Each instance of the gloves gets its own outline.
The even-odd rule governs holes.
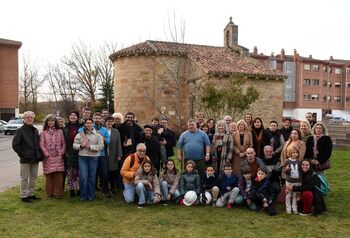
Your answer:
[[[206,195],[205,197],[205,193],[202,193],[201,196],[201,203],[206,204],[207,200],[208,202]]]

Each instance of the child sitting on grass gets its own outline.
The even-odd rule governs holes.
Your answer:
[[[241,170],[242,176],[239,178],[238,187],[243,198],[246,203],[251,210],[256,210],[256,206],[254,202],[253,203],[254,193],[254,187],[252,179],[252,170],[250,166],[244,166]]]
[[[206,200],[205,192],[209,192],[211,194],[212,200],[211,199],[212,206],[215,206],[218,196],[219,192],[218,181],[217,177],[215,175],[215,170],[213,166],[212,165],[208,165],[206,169],[206,171],[204,175],[201,179],[201,185],[202,201],[200,201],[201,203],[206,205],[209,201]]]
[[[254,186],[254,201],[257,206],[257,211],[265,210],[267,211],[269,215],[276,215],[276,211],[275,206],[269,192],[269,179],[266,175],[266,173],[263,169],[259,168],[257,172],[257,176],[255,178],[253,182]]]
[[[185,165],[185,170],[181,175],[180,179],[179,190],[181,197],[180,201],[180,205],[184,205],[184,197],[186,193],[190,191],[194,191],[197,195],[197,198],[199,198],[200,190],[200,177],[198,173],[195,169],[195,165],[194,161],[190,160],[188,160]],[[198,205],[199,201],[198,200],[191,205]]]
[[[161,189],[162,195],[162,199],[164,202],[177,199],[180,197],[180,193],[178,189],[179,181],[179,173],[177,169],[173,160],[169,159],[165,164],[165,168],[163,173],[161,174],[160,179]]]
[[[138,203],[139,208],[143,208],[147,202],[148,205],[149,204],[155,204],[161,201],[160,190],[159,181],[154,167],[151,161],[149,160],[145,160],[142,164],[138,171],[136,173],[134,182],[136,186],[136,191],[139,200]]]
[[[232,209],[233,208],[233,204],[235,204],[239,205],[243,203],[243,199],[242,195],[239,194],[238,182],[238,178],[232,173],[232,168],[230,163],[226,163],[224,166],[224,171],[219,177],[218,183],[220,191],[220,198],[217,200],[216,205],[218,207],[224,207],[226,204],[228,209]]]

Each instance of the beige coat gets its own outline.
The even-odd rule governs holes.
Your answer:
[[[160,183],[162,183],[162,181],[166,181],[170,187],[169,193],[174,194],[175,192],[178,188],[180,173],[178,170],[177,174],[169,173],[169,172],[165,174],[164,173],[160,175]]]
[[[240,133],[238,132],[233,134],[233,148],[234,152],[233,159],[233,172],[237,177],[240,173],[240,168],[241,164],[244,159],[239,156],[239,153],[245,153],[248,148],[252,148],[253,146],[253,144],[252,135],[250,131],[245,131],[244,134],[243,144],[241,147],[240,138]]]

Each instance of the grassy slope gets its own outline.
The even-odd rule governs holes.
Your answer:
[[[203,237],[281,237],[285,236],[292,237],[350,237],[350,212],[348,208],[350,201],[350,151],[336,150],[332,155],[332,168],[327,175],[331,185],[332,192],[326,200],[328,207],[328,212],[318,217],[303,217],[296,215],[286,215],[282,206],[278,206],[279,215],[271,217],[263,213],[252,212],[242,207],[231,210],[208,207],[180,207],[175,205],[148,207],[139,210],[136,205],[126,205],[121,200],[121,194],[114,200],[107,200],[100,197],[92,202],[80,202],[76,199],[70,199],[67,194],[63,200],[46,199],[43,194],[43,179],[39,177],[37,185],[37,193],[44,198],[32,204],[24,204],[18,199],[19,188],[17,187],[0,194],[0,237],[114,237],[118,236],[127,237],[160,237],[169,236],[178,237],[182,236]]]

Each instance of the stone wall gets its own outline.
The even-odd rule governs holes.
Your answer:
[[[264,125],[268,125],[271,120],[275,120],[280,123],[282,118],[283,112],[283,81],[272,80],[254,79],[247,79],[247,86],[253,85],[258,91],[260,95],[259,98],[251,107],[247,112],[252,113],[253,117],[258,116],[262,118]],[[196,112],[200,111],[199,107],[199,103],[201,90],[205,84],[208,80],[215,83],[219,88],[223,83],[223,81],[230,80],[235,80],[231,77],[205,77],[195,82],[190,85],[189,90],[191,94],[195,99],[195,104],[194,102]],[[242,119],[243,115],[239,118],[234,118],[235,121]],[[211,115],[206,115],[207,118],[211,117]]]
[[[152,116],[158,116],[163,112],[174,124],[178,124],[179,115],[178,110],[181,110],[182,120],[186,120],[188,116],[189,105],[187,92],[185,84],[188,77],[188,59],[183,57],[173,56],[133,56],[117,58],[114,62],[115,66],[115,103],[114,108],[116,112],[120,112],[125,115],[126,111],[133,111],[138,119],[141,125],[150,123]],[[179,102],[181,106],[177,107]]]

